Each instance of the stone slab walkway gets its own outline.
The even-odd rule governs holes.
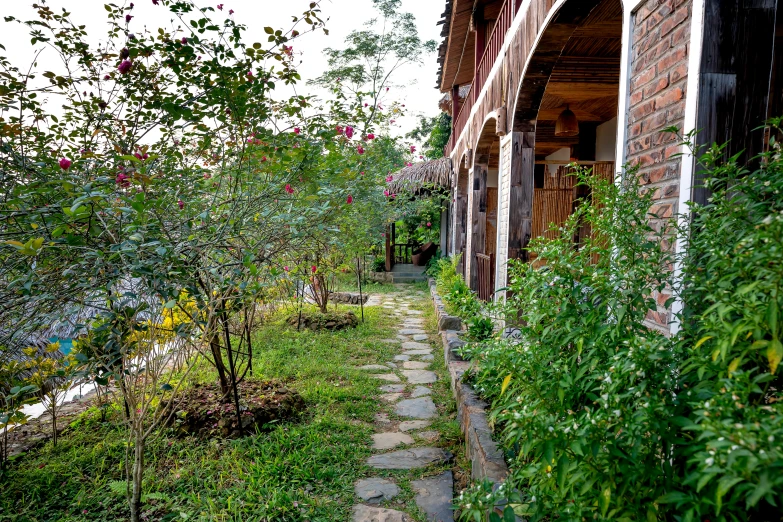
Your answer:
[[[408,499],[413,492],[413,502],[418,509],[418,517],[424,516],[428,522],[453,522],[452,500],[454,495],[453,472],[442,470],[453,458],[451,453],[433,444],[441,437],[436,422],[441,414],[433,396],[431,386],[438,381],[438,375],[433,369],[435,331],[429,332],[422,312],[414,307],[427,308],[427,294],[413,295],[408,291],[402,294],[387,294],[372,304],[387,309],[399,320],[394,339],[384,340],[390,343],[399,343],[399,353],[391,361],[379,360],[359,368],[379,380],[380,401],[376,421],[377,432],[373,436],[373,455],[366,461],[372,475],[355,482],[357,501],[353,513],[353,522],[411,522],[418,519],[408,512],[411,504],[405,504],[403,491],[407,489]]]

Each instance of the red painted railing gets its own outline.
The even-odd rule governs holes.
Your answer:
[[[503,46],[507,32],[510,27],[520,3],[520,0],[505,0],[491,34],[486,43],[484,52],[477,68],[470,90],[460,106],[460,110],[452,125],[452,134],[445,150],[445,155],[449,157],[455,146],[458,138],[467,123],[468,118],[473,107],[477,101],[483,87],[489,77],[490,72]]]

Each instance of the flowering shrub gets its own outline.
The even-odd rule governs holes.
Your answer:
[[[517,264],[511,271],[511,296],[505,311],[506,323],[519,331],[518,339],[495,339],[467,348],[468,355],[480,363],[471,378],[479,392],[492,401],[492,417],[508,455],[511,472],[505,485],[493,494],[479,484],[462,497],[463,518],[479,521],[497,500],[508,500],[517,514],[538,520],[544,517],[571,520],[777,520],[783,488],[783,412],[779,366],[782,357],[780,308],[783,277],[783,164],[775,142],[753,174],[732,162],[720,163],[723,147],[714,147],[703,158],[711,198],[706,205],[693,207],[693,222],[679,232],[689,234],[689,248],[681,262],[683,278],[676,280],[669,267],[675,260],[666,248],[667,230],[652,230],[646,222],[651,194],[641,196],[631,180],[618,188],[580,173],[580,180],[592,190],[592,204],[583,203],[561,229],[558,239],[535,239],[529,248],[538,254],[538,265]],[[647,313],[657,308],[650,292],[668,286],[680,291],[685,303],[679,330],[670,340],[644,324]],[[577,251],[572,245],[575,229],[587,225],[593,233]]]

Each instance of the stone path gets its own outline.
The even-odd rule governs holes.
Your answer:
[[[442,464],[451,462],[452,454],[430,444],[440,437],[439,431],[430,428],[439,415],[429,386],[438,381],[438,375],[430,368],[434,359],[433,349],[421,311],[410,308],[415,302],[409,295],[387,294],[377,304],[391,311],[400,319],[395,339],[385,339],[384,342],[399,344],[400,352],[392,361],[383,361],[359,367],[379,380],[381,395],[381,410],[376,416],[377,433],[373,435],[373,454],[366,462],[378,475],[362,479],[355,483],[355,492],[360,502],[354,506],[353,522],[409,522],[415,519],[400,508],[400,480],[410,480],[407,484],[413,493],[416,506],[429,522],[453,522],[452,500],[453,496],[453,479],[451,471],[442,471]],[[409,476],[394,473],[390,478],[386,470],[408,470]],[[419,302],[426,303],[426,297],[422,296]]]

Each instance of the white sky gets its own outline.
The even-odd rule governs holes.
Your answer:
[[[376,15],[371,0],[322,0],[322,15],[330,34],[325,36],[322,31],[303,35],[293,41],[294,50],[302,61],[298,68],[303,80],[296,88],[300,95],[315,91],[304,82],[318,76],[327,66],[321,50],[327,47],[339,47],[350,30],[360,29],[363,23]],[[436,52],[426,56],[423,66],[409,65],[399,71],[393,81],[402,87],[390,91],[390,99],[385,100],[386,105],[395,98],[406,105],[408,115],[398,120],[399,132],[404,133],[415,127],[419,115],[435,116],[438,112],[437,102],[441,95],[435,87],[437,70]],[[292,16],[302,14],[311,0],[195,0],[201,6],[224,3],[224,13],[233,8],[235,20],[248,26],[246,36],[249,44],[255,41],[266,42],[265,26],[283,29],[289,29]],[[106,12],[103,7],[105,0],[46,0],[46,4],[56,13],[64,7],[72,13],[74,23],[87,25],[88,34],[98,40],[105,36]],[[26,28],[16,23],[7,23],[0,18],[0,43],[7,47],[5,52],[13,64],[26,67],[42,44],[32,47]],[[402,11],[414,13],[421,40],[433,39],[440,43],[440,26],[436,25],[445,6],[445,0],[402,0]],[[157,24],[150,22],[157,14],[168,13],[166,8],[153,5],[151,0],[135,0],[134,14],[136,18],[131,22],[131,31],[137,21],[139,31],[146,22],[148,28],[153,30],[160,26],[169,28],[169,19],[163,19]],[[19,19],[33,19],[38,17],[32,7],[34,0],[0,0],[0,16],[13,16]],[[39,71],[45,71],[48,60],[45,54],[39,60]],[[121,5],[126,2],[116,1],[112,2]]]

